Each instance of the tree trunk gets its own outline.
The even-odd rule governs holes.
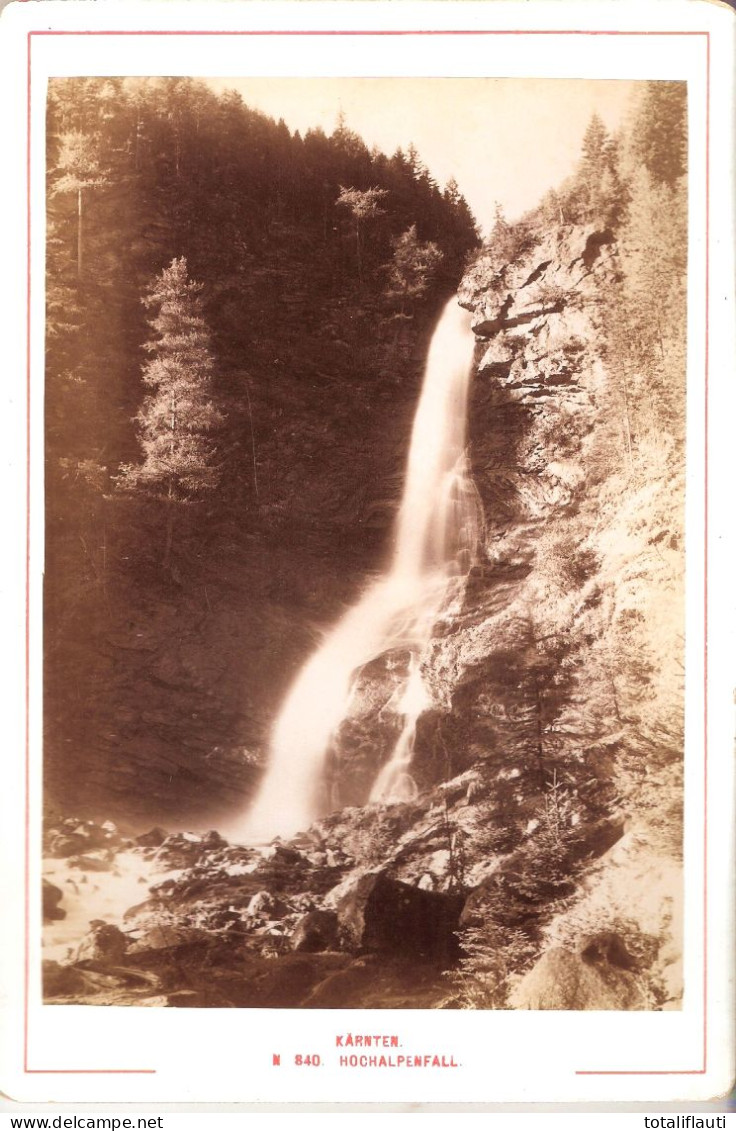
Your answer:
[[[164,571],[168,571],[170,567],[171,554],[173,539],[175,495],[174,490],[174,479],[172,474],[168,479],[166,528],[163,564]],[[170,429],[171,435],[169,453],[173,465],[176,442],[177,416],[177,407],[176,396],[173,394],[170,406]]]
[[[621,366],[624,412],[623,418],[624,422],[624,434],[627,447],[629,466],[630,471],[633,463],[632,445],[631,422],[628,391],[628,384],[625,364]]]
[[[83,190],[81,185],[78,189],[78,220],[77,243],[77,278],[81,280],[83,263]]]
[[[169,494],[166,505],[167,512],[166,515],[165,540],[164,554],[162,563],[164,571],[168,572],[171,564],[171,553],[173,545],[174,515],[173,485],[170,481],[169,488]]]
[[[542,693],[539,684],[538,676],[535,673],[534,680],[535,714],[536,724],[536,747],[541,783],[545,785],[544,756],[544,739],[543,714]]]
[[[259,498],[256,451],[252,406],[248,381],[246,379],[244,387],[245,387],[249,416],[252,454],[253,473],[254,491],[257,502]]]

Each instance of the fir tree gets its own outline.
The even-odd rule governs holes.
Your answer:
[[[123,465],[118,481],[120,487],[152,496],[163,501],[166,508],[164,569],[170,566],[175,520],[178,509],[216,486],[218,478],[212,434],[224,419],[211,400],[211,382],[214,364],[210,348],[210,334],[201,312],[201,285],[189,279],[185,258],[176,259],[156,278],[143,300],[145,306],[158,311],[149,322],[157,337],[144,346],[153,356],[143,369],[143,382],[154,391],[145,399],[137,417],[143,460],[139,465]]]

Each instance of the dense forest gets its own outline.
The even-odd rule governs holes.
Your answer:
[[[684,519],[687,231],[687,104],[685,83],[642,82],[618,131],[591,116],[575,171],[518,221],[498,213],[484,242],[456,184],[438,188],[413,149],[388,157],[368,150],[344,123],[299,137],[228,96],[186,80],[65,80],[52,84],[49,102],[49,237],[47,413],[46,759],[50,858],[110,862],[125,852],[165,875],[122,925],[95,928],[67,967],[49,963],[46,992],[54,999],[166,1005],[570,1009],[678,1009],[682,993],[681,863],[684,647]],[[243,803],[260,776],[275,711],[297,671],[331,624],[386,562],[427,343],[442,304],[456,288],[477,340],[468,426],[468,460],[484,511],[482,543],[459,606],[439,619],[419,661],[428,701],[418,721],[412,772],[417,795],[405,801],[367,804],[364,790],[299,834],[263,849],[200,833]],[[393,655],[364,666],[335,739],[343,779],[359,783],[377,768],[399,723],[389,704],[403,669]],[[171,830],[193,824],[199,835],[139,830],[151,817]],[[120,963],[146,970],[149,982],[130,988]]]
[[[384,551],[426,344],[437,309],[459,281],[467,253],[479,243],[474,220],[455,183],[440,190],[412,147],[389,156],[371,150],[340,120],[332,133],[296,133],[247,106],[232,92],[216,97],[204,83],[182,79],[67,79],[51,83],[48,105],[48,271],[46,403],[46,761],[49,792],[61,798],[70,790],[76,806],[131,804],[141,769],[148,783],[141,802],[166,815],[201,799],[204,783],[212,802],[240,799],[304,640],[353,592],[358,574],[374,569]],[[189,302],[183,319],[197,318],[198,377],[180,392],[178,419],[161,419],[178,377],[156,385],[155,373],[177,352],[176,327],[167,328],[158,295],[175,260],[181,277],[170,303]],[[174,474],[149,475],[141,445],[162,443],[179,450]],[[85,797],[71,768],[84,771]],[[282,627],[295,622],[287,642]]]

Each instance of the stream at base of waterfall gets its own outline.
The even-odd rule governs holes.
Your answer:
[[[304,830],[325,811],[324,792],[325,764],[332,739],[348,713],[357,675],[369,661],[397,649],[408,651],[410,657],[405,681],[391,707],[404,722],[392,753],[375,778],[368,801],[402,801],[417,794],[411,770],[418,716],[432,704],[420,665],[438,618],[458,606],[477,551],[482,525],[482,512],[478,492],[470,475],[466,452],[467,403],[474,348],[469,316],[453,298],[447,303],[433,335],[412,430],[404,486],[395,526],[393,557],[385,574],[371,584],[325,638],[303,667],[286,698],[273,731],[268,763],[260,789],[240,828],[239,839],[260,840]]]

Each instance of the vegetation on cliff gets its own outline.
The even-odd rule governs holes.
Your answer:
[[[482,909],[469,929],[462,990],[468,1003],[543,1008],[586,1007],[573,990],[593,935],[601,932],[624,941],[629,971],[647,972],[637,989],[619,990],[631,1008],[677,1003],[679,958],[672,950],[680,897],[684,666],[684,485],[686,266],[685,90],[679,83],[647,83],[625,129],[612,139],[595,118],[589,125],[577,174],[516,225],[496,221],[504,257],[491,239],[462,285],[466,301],[476,312],[476,329],[489,343],[480,369],[495,386],[487,394],[487,413],[506,414],[506,426],[491,444],[475,419],[476,455],[486,459],[486,509],[490,524],[489,558],[502,575],[517,570],[500,615],[480,584],[478,621],[488,614],[480,648],[468,641],[468,660],[480,661],[494,722],[494,744],[521,769],[516,804],[536,794],[536,813],[526,810],[538,830],[519,847],[510,876],[504,863],[495,870]],[[625,822],[626,836],[596,879],[577,842],[597,814]],[[550,958],[550,968],[512,988],[540,951],[561,940],[566,959]],[[508,823],[511,808],[488,804],[487,817]],[[570,895],[568,883],[587,874],[587,895]],[[608,1009],[606,992],[592,980],[587,990]],[[501,658],[514,674],[506,687],[497,673]],[[568,982],[568,996],[548,992],[553,981]],[[479,776],[489,789],[488,761],[480,761]],[[519,896],[527,904],[509,916]]]

